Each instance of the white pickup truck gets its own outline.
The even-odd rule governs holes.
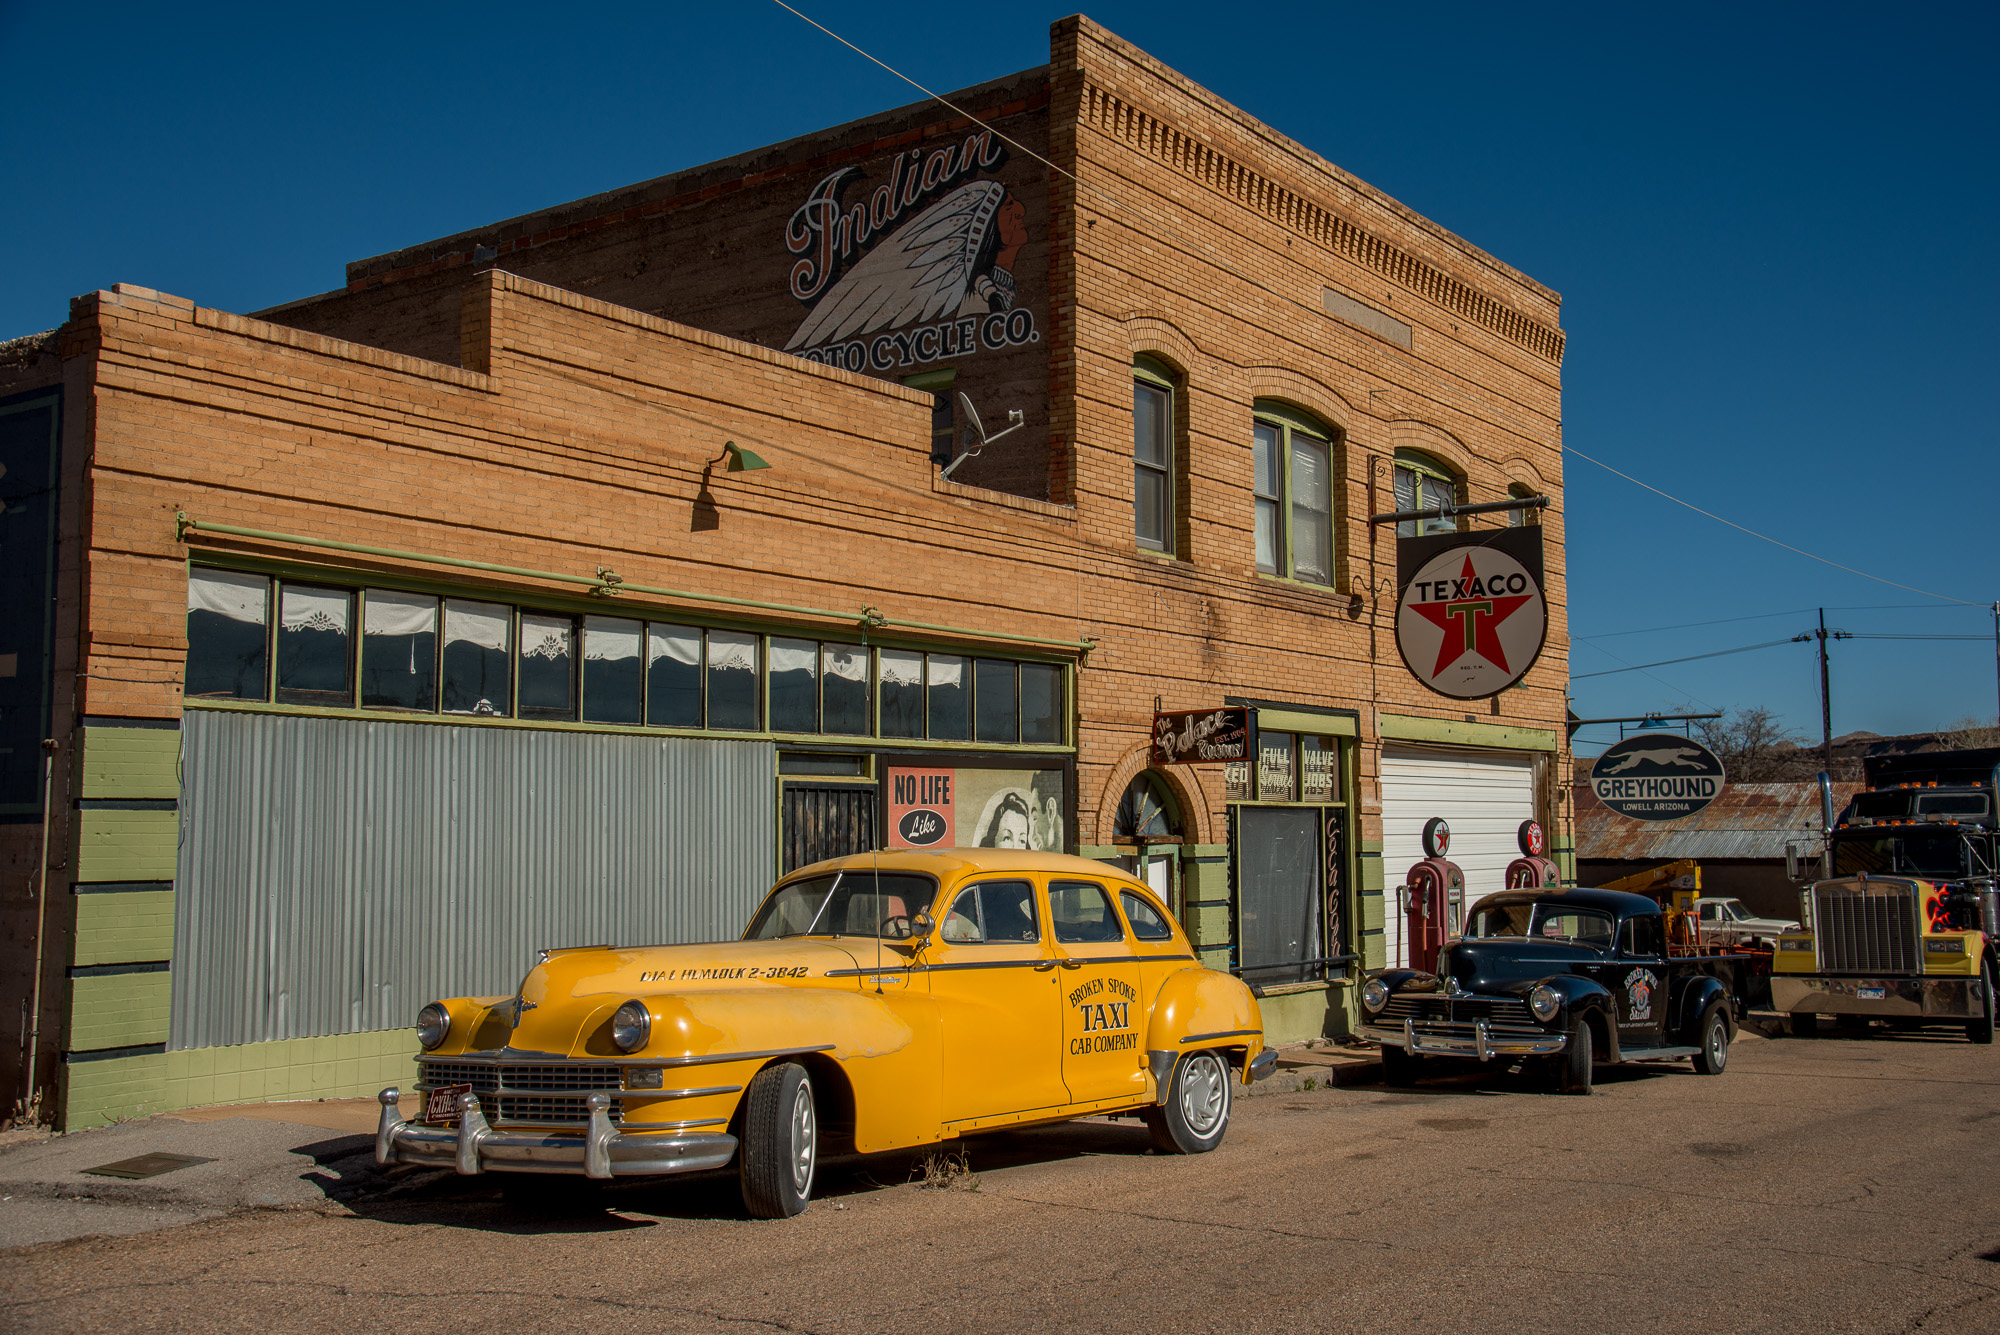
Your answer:
[[[1740,899],[1729,897],[1703,897],[1697,901],[1699,935],[1703,944],[1719,946],[1758,945],[1769,947],[1774,945],[1778,933],[1801,929],[1797,921],[1754,917]]]

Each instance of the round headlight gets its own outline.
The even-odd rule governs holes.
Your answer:
[[[1361,997],[1364,1007],[1371,1012],[1378,1012],[1385,1006],[1389,996],[1389,988],[1379,979],[1371,979],[1364,984],[1361,993]]]
[[[650,1013],[643,1001],[631,1000],[620,1006],[612,1018],[611,1034],[614,1045],[624,1052],[634,1052],[644,1047],[648,1040],[650,1029]]]
[[[1530,1007],[1536,1019],[1543,1022],[1551,1020],[1557,1013],[1561,1005],[1560,997],[1551,989],[1544,985],[1538,985],[1530,993],[1528,999]]]
[[[420,1044],[425,1051],[436,1049],[450,1033],[451,1019],[449,1012],[442,1004],[434,1002],[425,1006],[418,1016],[416,1028]]]

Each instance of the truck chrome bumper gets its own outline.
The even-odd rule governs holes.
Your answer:
[[[1773,974],[1770,980],[1773,1009],[1786,1012],[1916,1018],[1969,1019],[1984,1015],[1985,983],[1979,977],[1947,978],[1926,977],[1848,978]]]
[[[496,1130],[489,1124],[474,1093],[460,1096],[460,1115],[457,1127],[439,1127],[405,1121],[399,1110],[400,1089],[391,1087],[378,1094],[381,1110],[374,1154],[379,1165],[402,1163],[451,1168],[465,1175],[487,1172],[570,1173],[600,1179],[623,1175],[673,1174],[724,1167],[736,1156],[737,1138],[721,1133],[619,1131],[609,1120],[609,1096],[595,1093],[586,1099],[590,1122],[584,1135]]]
[[[1380,1043],[1401,1048],[1413,1055],[1436,1056],[1471,1056],[1486,1062],[1495,1058],[1553,1054],[1565,1050],[1567,1034],[1519,1028],[1495,1028],[1486,1021],[1418,1021],[1406,1018],[1400,1028],[1379,1024],[1362,1024],[1360,1032]]]

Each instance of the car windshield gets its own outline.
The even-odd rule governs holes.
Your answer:
[[[1485,905],[1474,909],[1466,935],[1472,937],[1529,937],[1569,941],[1602,948],[1610,947],[1613,937],[1613,922],[1608,914],[1549,901]]]
[[[1859,873],[1954,877],[1966,874],[1965,842],[1960,835],[1941,833],[1913,834],[1871,838],[1842,837],[1835,840],[1833,850],[1833,868],[1835,876],[1851,876]]]
[[[897,940],[910,936],[912,916],[929,911],[937,889],[932,878],[916,874],[845,870],[781,885],[764,903],[743,937],[748,941],[806,935],[851,936]]]

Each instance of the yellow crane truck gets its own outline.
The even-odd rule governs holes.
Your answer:
[[[2000,928],[2000,905],[1996,905],[1996,846],[2000,839],[1994,796],[2000,775],[2000,747],[1865,759],[1865,787],[1835,819],[1828,775],[1820,775],[1830,874],[1802,891],[1801,930],[1779,934],[1773,958],[1772,1004],[1789,1015],[1793,1034],[1811,1035],[1825,1015],[1855,1026],[1880,1018],[1897,1027],[1962,1026],[1973,1044],[1991,1044],[1994,1036],[1996,967],[1990,940]]]

